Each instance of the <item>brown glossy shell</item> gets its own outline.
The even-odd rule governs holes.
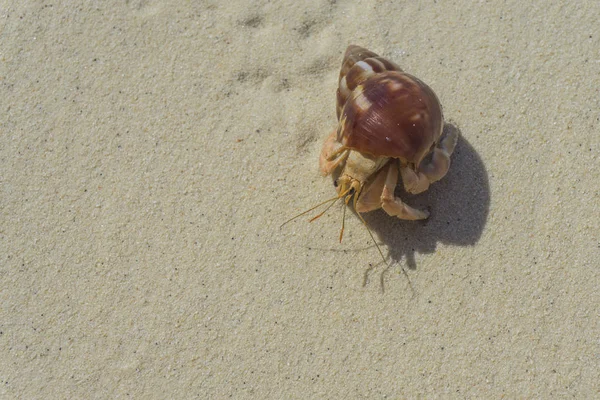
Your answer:
[[[350,45],[346,51],[340,74],[337,96],[337,112],[339,122],[336,139],[346,147],[377,156],[383,156],[400,159],[406,162],[418,165],[435,144],[441,135],[443,126],[443,118],[441,106],[434,92],[424,83],[415,77],[405,73],[395,64],[366,49]]]

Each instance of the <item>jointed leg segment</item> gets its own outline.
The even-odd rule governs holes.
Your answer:
[[[357,212],[368,212],[379,208],[383,208],[385,212],[391,216],[395,216],[401,219],[410,220],[416,220],[425,219],[429,216],[429,212],[416,209],[406,204],[399,198],[394,196],[394,192],[398,179],[398,164],[395,162],[390,162],[387,166],[381,169],[377,174],[375,178],[363,191],[357,203],[355,208]]]
[[[398,180],[398,170],[395,163],[391,163],[389,167],[384,187],[381,196],[382,207],[389,215],[399,217],[397,218],[408,220],[420,220],[428,218],[430,212],[416,209],[402,202],[402,200],[394,195],[394,191]]]
[[[430,162],[420,164],[419,169],[428,179],[430,183],[436,182],[445,176],[450,166],[450,157],[454,150],[458,140],[458,135],[456,131],[451,130],[438,142],[437,146],[434,150]]]
[[[334,130],[328,137],[325,142],[322,149],[319,160],[320,169],[323,176],[329,175],[343,162],[348,158],[348,150],[341,145],[341,143],[337,142],[336,137],[337,132]]]

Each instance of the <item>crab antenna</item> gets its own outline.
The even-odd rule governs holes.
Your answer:
[[[375,244],[383,260],[384,264],[386,264],[389,269],[390,265],[387,262],[380,247],[374,237],[369,227],[366,222],[362,216],[359,212],[356,212],[356,213],[369,233],[369,234],[371,238]],[[414,289],[411,282],[409,277],[406,271],[402,268],[403,273],[407,279],[410,287],[414,295]],[[382,278],[382,285],[383,283],[383,276]]]
[[[351,189],[348,189],[347,191],[341,194],[340,193],[336,199],[322,212],[309,220],[309,222],[312,222],[320,217],[326,213],[337,201],[338,200],[346,195]]]
[[[344,192],[344,193],[340,194],[340,198],[345,196],[344,203],[342,222],[342,225],[340,233],[340,243],[342,242],[343,232],[344,232],[345,220],[346,209],[350,200],[352,195],[355,194],[355,189],[351,185],[351,187]],[[354,200],[354,206],[356,203],[356,197],[355,195]]]
[[[377,248],[384,262],[384,264],[388,265],[386,260],[380,247],[374,237],[369,227],[366,222],[362,216],[359,212],[356,212],[363,224],[366,228],[370,236]]]
[[[319,218],[327,212],[339,199],[339,197],[336,198],[336,199],[329,204],[329,206],[327,206],[325,210],[320,213],[309,220],[309,222],[313,222],[315,220]]]
[[[329,202],[333,202],[325,211],[331,207],[335,202],[337,200],[341,197],[340,196],[336,196],[336,197],[331,198],[322,202],[311,208],[291,218],[280,225],[280,229],[281,228],[288,223],[306,214],[323,205],[328,203]],[[312,218],[315,219],[317,218]]]
[[[343,232],[344,232],[345,218],[346,211],[347,205],[347,201],[344,202],[343,210],[342,225],[339,239],[340,243],[342,242]]]

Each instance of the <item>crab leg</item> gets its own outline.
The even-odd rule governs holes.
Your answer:
[[[450,157],[453,152],[458,140],[458,135],[456,131],[452,130],[445,135],[434,150],[431,160],[429,162],[420,164],[419,170],[428,178],[430,183],[436,182],[445,176],[450,166]]]
[[[394,195],[394,190],[396,186],[398,178],[398,169],[394,163],[390,163],[381,196],[381,200],[382,208],[391,216],[395,216],[401,219],[410,220],[419,220],[428,218],[430,212],[416,209],[402,202],[402,200]]]
[[[417,172],[408,166],[400,166],[400,171],[404,187],[407,192],[414,194],[422,193],[428,189],[430,184],[430,180],[428,178],[425,174],[421,172]]]
[[[337,141],[336,131],[333,131],[328,137],[325,142],[322,149],[319,160],[319,164],[322,175],[325,176],[329,175],[347,158],[349,153],[346,148],[342,146],[342,144]]]
[[[355,206],[355,210],[360,213],[375,210],[379,208],[383,208],[385,212],[391,216],[395,216],[401,219],[410,220],[415,220],[426,219],[430,214],[426,211],[422,211],[414,208],[406,204],[399,198],[394,196],[394,190],[396,186],[398,178],[398,166],[397,162],[391,162],[379,171],[372,182],[369,183],[361,193],[359,198]]]
[[[381,195],[385,184],[389,166],[386,166],[378,171],[374,179],[364,187],[354,207],[357,212],[369,212],[381,208]]]

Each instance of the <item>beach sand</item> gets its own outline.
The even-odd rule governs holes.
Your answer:
[[[600,24],[600,2],[461,1],[387,2],[373,1],[247,2],[130,0],[60,4],[48,2],[5,2],[0,7],[0,396],[4,398],[344,399],[365,398],[592,398],[600,396]],[[462,134],[449,174],[424,194],[404,197],[407,203],[432,210],[427,222],[400,221],[380,211],[364,214],[389,263],[386,267],[363,225],[348,213],[343,243],[337,242],[343,210],[337,205],[311,224],[308,215],[279,228],[285,220],[336,194],[331,179],[319,176],[318,157],[323,141],[336,125],[335,94],[342,56],[348,44],[358,44],[385,56],[430,85],[443,103],[447,127]]]

